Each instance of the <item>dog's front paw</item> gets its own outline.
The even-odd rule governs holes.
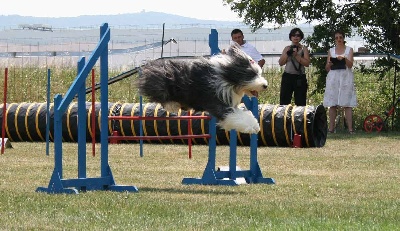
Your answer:
[[[223,129],[228,130],[234,129],[241,133],[256,134],[260,131],[260,127],[258,122],[251,112],[238,109],[235,109],[233,113],[231,113],[227,114],[225,119],[220,121],[219,124]]]
[[[232,129],[234,129],[239,132],[244,133],[252,134],[256,134],[261,131],[260,130],[260,125],[259,125],[257,120],[250,111],[244,111],[240,109],[234,109],[234,111],[233,112],[226,115],[225,119],[219,121],[219,126],[228,131]]]
[[[258,134],[260,132],[260,128],[258,124],[257,122],[257,124],[253,124],[253,126],[250,126],[246,128],[242,131],[239,131],[243,133],[254,134]]]

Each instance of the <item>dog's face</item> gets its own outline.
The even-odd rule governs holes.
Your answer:
[[[244,95],[245,94],[251,97],[258,97],[258,93],[262,91],[267,89],[268,83],[266,79],[262,77],[262,70],[256,61],[252,60],[252,58],[242,51],[239,44],[234,44],[230,46],[226,55],[230,57],[230,62],[226,67],[229,74],[229,80],[234,83],[235,88],[235,92],[240,95]]]

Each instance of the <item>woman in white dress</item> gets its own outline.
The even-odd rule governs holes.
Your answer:
[[[326,82],[326,86],[323,103],[324,107],[329,107],[329,133],[335,133],[335,121],[337,114],[337,107],[344,107],[347,126],[350,134],[354,134],[352,116],[352,108],[357,106],[357,102],[354,81],[354,75],[352,69],[354,59],[353,58],[353,49],[345,45],[345,41],[344,40],[345,36],[343,32],[338,30],[334,32],[336,46],[331,48],[328,52],[327,62],[325,67],[328,72]]]

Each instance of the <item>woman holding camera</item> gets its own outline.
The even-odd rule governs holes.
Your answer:
[[[292,96],[294,92],[294,99],[295,105],[300,106],[306,106],[306,100],[308,85],[305,73],[305,67],[309,67],[310,61],[309,52],[306,46],[299,43],[304,37],[304,35],[300,28],[295,28],[290,31],[289,36],[290,41],[292,42],[291,45],[285,47],[280,57],[279,62],[280,66],[286,65],[282,77],[280,93],[280,105],[286,105],[291,104]]]
[[[345,45],[345,35],[343,31],[339,30],[334,32],[335,46],[329,49],[328,53],[327,62],[325,68],[328,73],[326,80],[326,87],[324,95],[323,105],[329,108],[329,133],[335,133],[335,121],[337,114],[337,107],[344,107],[346,124],[350,134],[355,134],[352,125],[352,108],[357,106],[357,102],[354,81],[354,75],[352,71],[353,61],[353,49]]]

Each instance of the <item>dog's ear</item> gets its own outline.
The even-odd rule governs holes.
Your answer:
[[[241,48],[241,47],[238,43],[234,42],[233,41],[230,47],[229,46],[228,52],[226,52],[228,55],[233,56],[239,58],[248,60],[251,64],[255,63],[250,56],[245,53]]]
[[[230,46],[233,46],[238,48],[241,49],[241,45],[238,43],[234,41],[231,41]]]
[[[234,56],[240,53],[241,51],[242,53],[241,47],[238,43],[234,42],[231,42],[230,46],[227,52],[225,52],[229,55]]]

